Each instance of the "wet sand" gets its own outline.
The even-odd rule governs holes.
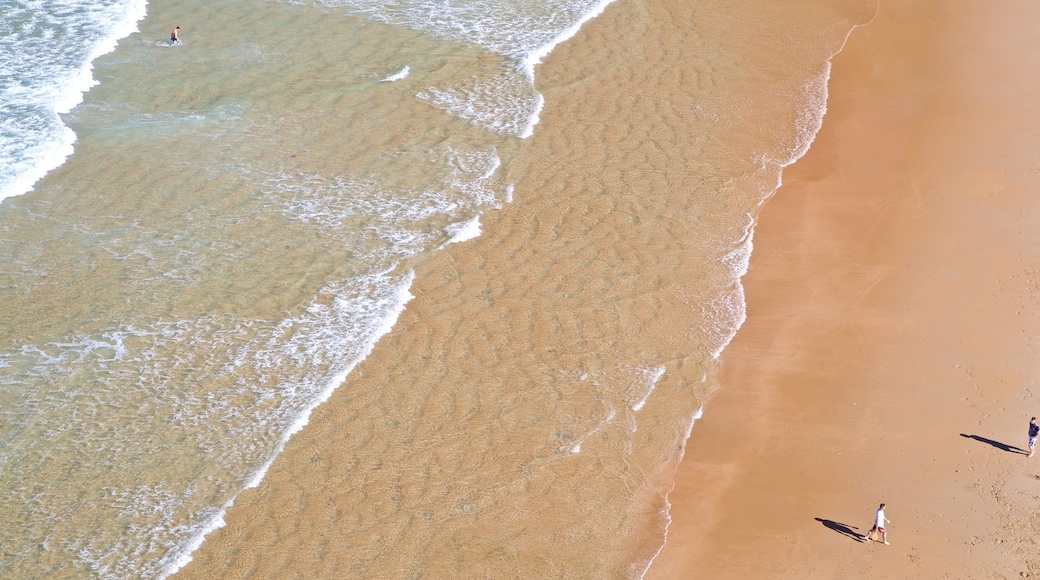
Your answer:
[[[395,326],[289,443],[258,487],[242,493],[225,516],[228,525],[212,533],[177,578],[343,578],[638,577],[663,539],[665,499],[692,417],[712,388],[712,336],[702,337],[714,314],[700,305],[732,288],[732,266],[718,258],[741,248],[748,213],[775,182],[775,170],[758,157],[780,138],[795,142],[795,124],[804,119],[806,84],[819,77],[823,61],[839,48],[853,22],[865,21],[861,2],[806,0],[763,12],[755,2],[734,10],[732,3],[618,1],[550,55],[536,73],[547,104],[534,135],[515,151],[501,150],[508,181],[516,182],[514,202],[482,218],[483,235],[439,252],[417,269],[412,300]],[[691,130],[693,123],[713,116],[726,119],[708,137]],[[715,27],[689,33],[706,21]],[[691,204],[697,194],[709,203]]]
[[[646,578],[938,578],[1027,577],[1040,575],[1036,498],[1040,495],[1040,457],[1025,458],[1026,430],[1031,415],[1040,415],[1037,344],[1040,322],[1040,46],[1034,40],[1040,5],[1027,2],[882,1],[877,20],[853,33],[843,52],[834,58],[827,115],[809,154],[784,171],[784,185],[760,213],[746,288],[749,318],[722,357],[721,390],[706,405],[704,419],[695,426],[674,488],[668,541]],[[891,546],[861,542],[879,502],[886,502]]]

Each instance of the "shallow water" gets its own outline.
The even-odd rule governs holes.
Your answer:
[[[5,305],[0,333],[0,442],[0,538],[5,546],[0,571],[5,577],[162,577],[179,568],[240,491],[256,483],[284,443],[343,380],[393,323],[409,299],[414,267],[439,248],[477,234],[481,215],[524,200],[512,182],[532,183],[530,166],[509,164],[528,144],[544,100],[535,88],[535,59],[604,7],[596,2],[288,3],[243,0],[217,4],[185,1],[152,6],[146,20],[111,53],[94,60],[96,87],[62,120],[76,135],[75,153],[27,192],[0,203],[0,299]],[[699,226],[691,267],[699,268],[701,286],[693,289],[688,350],[707,369],[744,317],[738,278],[746,264],[752,212],[777,184],[778,169],[802,153],[820,123],[828,57],[843,36],[833,31],[797,57],[805,69],[768,61],[774,51],[767,43],[738,55],[713,36],[770,16],[752,13],[707,21],[696,32],[705,82],[681,105],[688,137],[689,209]],[[642,411],[665,370],[660,360],[624,361],[583,398],[569,393],[554,410],[538,403],[517,416],[572,419],[543,450],[550,455],[586,453],[589,437]],[[668,463],[700,405],[695,397],[667,418],[647,464]],[[61,126],[47,126],[39,138],[54,155],[37,158],[8,182],[23,183],[70,146]],[[624,503],[624,495],[569,502],[571,489],[543,502],[582,513],[599,503]],[[408,471],[408,463],[389,449],[365,449]],[[477,440],[487,429],[478,422],[462,426],[462,438]],[[169,47],[168,31],[180,24],[183,44]],[[743,131],[765,115],[776,129]],[[834,16],[833,30],[851,27],[849,18]],[[781,112],[755,110],[765,98]],[[457,496],[431,500],[455,506]],[[575,384],[599,379],[575,374]],[[601,461],[628,461],[606,453]]]

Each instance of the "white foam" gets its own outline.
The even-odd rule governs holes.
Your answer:
[[[466,221],[450,225],[445,228],[451,238],[443,245],[462,242],[475,238],[481,235],[480,216],[478,215]]]
[[[284,171],[276,172],[263,182],[264,197],[279,205],[287,217],[317,226],[336,243],[357,247],[356,256],[371,264],[417,255],[437,242],[437,231],[444,231],[451,237],[444,245],[468,240],[481,234],[479,216],[488,208],[502,207],[501,198],[509,198],[509,189],[501,184],[497,172],[501,163],[494,148],[469,151],[446,147],[413,158],[442,169],[431,186],[418,190],[401,191],[395,187],[346,175],[329,178],[319,175],[299,175]],[[359,244],[361,238],[373,239],[373,243]],[[429,224],[440,224],[433,228]]]
[[[556,450],[559,452],[565,452],[575,454],[580,453],[583,442],[593,435],[601,430],[612,421],[616,414],[614,407],[605,402],[606,410],[606,414],[594,427],[579,438],[573,445],[562,446]]]
[[[763,201],[775,193],[782,184],[782,169],[798,160],[808,152],[822,125],[827,109],[828,89],[831,67],[831,59],[843,49],[853,31],[863,25],[858,25],[849,30],[842,45],[826,62],[821,73],[806,85],[807,104],[800,119],[796,122],[797,136],[793,145],[785,158],[773,159],[763,156],[760,160],[762,167],[771,162],[779,165],[775,186],[763,194]],[[741,279],[746,274],[753,249],[753,238],[755,219],[750,216],[738,246],[726,255],[723,262],[729,265],[731,274],[736,277],[734,290],[726,295],[730,298],[724,301],[728,312],[735,324],[712,354],[713,359],[718,357],[735,335],[746,319],[746,307]],[[670,514],[671,504],[665,500],[665,537],[657,550],[633,576],[642,579],[667,542],[668,529],[672,520]],[[695,423],[703,417],[703,404],[690,417],[683,442],[688,441]],[[707,380],[704,374],[702,382]]]
[[[22,70],[4,71],[10,80],[0,86],[0,106],[5,107],[0,117],[9,116],[0,131],[0,159],[6,167],[0,178],[0,200],[29,192],[42,177],[62,164],[74,151],[75,134],[61,121],[58,115],[68,113],[83,100],[84,94],[98,83],[93,77],[93,62],[99,57],[114,50],[119,40],[137,31],[138,22],[145,17],[147,0],[128,0],[123,4],[101,7],[73,1],[46,8],[32,6],[19,16],[34,21],[57,17],[44,11],[52,9],[58,14],[69,14],[67,23],[48,21],[48,25],[77,26],[77,32],[69,35],[79,44],[84,38],[94,43],[79,62],[57,63],[44,61],[58,57],[43,55],[38,66],[32,66],[37,55],[48,50],[63,54],[76,54],[53,42],[44,48],[38,47],[36,43],[20,42],[3,48],[12,50],[12,58],[21,60]],[[41,106],[48,118],[29,121],[25,116],[36,115]],[[40,83],[40,72],[52,75]],[[22,117],[22,125],[15,127],[16,117]],[[5,68],[15,64],[4,63]],[[89,30],[79,31],[79,26]]]
[[[586,22],[600,15],[613,0],[600,0],[593,5],[575,22],[560,32],[548,42],[524,55],[521,61],[525,71],[533,82],[534,76],[534,67],[558,45],[574,36]]]
[[[533,89],[534,67],[559,44],[574,36],[584,23],[599,15],[614,0],[561,0],[538,3],[518,3],[477,0],[455,3],[436,0],[419,0],[415,2],[386,2],[379,0],[318,0],[323,4],[342,7],[373,20],[422,32],[454,42],[471,44],[513,60],[516,66],[504,68],[496,81],[482,79],[480,83],[466,82],[462,85],[427,88],[420,96],[451,114],[493,131],[524,138],[532,135],[545,99]],[[524,89],[518,91],[516,79],[523,80]],[[488,87],[503,88],[503,92],[488,91]]]
[[[408,291],[414,279],[414,272],[410,271],[401,277],[391,293],[392,297],[389,311],[376,321],[376,325],[367,332],[363,342],[352,357],[347,360],[346,366],[330,379],[316,396],[307,400],[305,405],[298,415],[281,435],[277,444],[264,464],[254,471],[248,478],[242,490],[248,489],[258,486],[291,437],[306,426],[313,411],[328,399],[337,388],[341,386],[351,371],[371,353],[379,339],[391,330],[408,302],[415,297]],[[203,543],[206,535],[225,525],[223,516],[233,505],[235,497],[231,498],[197,533],[176,551],[175,555],[168,555],[170,562],[162,571],[160,577],[165,578],[174,573],[191,561],[191,553]],[[343,314],[349,317],[355,315],[353,309],[343,303],[344,310]],[[281,325],[288,328],[294,321],[286,321]]]
[[[720,262],[727,265],[732,282],[728,288],[722,291],[702,307],[706,326],[705,333],[712,337],[715,345],[710,354],[712,359],[717,359],[735,336],[737,332],[746,320],[746,303],[741,278],[747,273],[753,248],[753,223],[750,219],[745,229],[744,237],[736,246],[722,257]]]
[[[753,248],[753,234],[756,221],[754,214],[748,214],[742,238],[719,259],[727,267],[733,283],[702,308],[708,325],[705,331],[712,338],[716,345],[711,352],[711,359],[717,359],[732,340],[746,319],[746,304],[743,286],[741,280],[747,273]],[[761,154],[755,158],[762,170],[776,169],[775,179],[760,192],[761,198],[760,204],[769,199],[782,186],[782,170],[806,154],[822,125],[826,111],[827,93],[827,84],[830,77],[831,63],[827,60],[819,73],[806,83],[804,88],[805,104],[796,123],[795,139],[788,145],[781,144],[777,154]]]
[[[574,36],[586,22],[600,15],[613,0],[600,0],[597,4],[593,5],[578,21],[560,33],[548,43],[535,50],[530,52],[523,57],[521,61],[524,71],[533,84],[534,78],[534,67],[558,45]],[[533,132],[534,127],[540,120],[540,113],[544,104],[544,98],[539,94],[537,103],[527,120],[526,130],[522,132],[521,138],[529,137]]]
[[[627,397],[630,399],[629,406],[632,411],[637,412],[641,410],[656,387],[657,383],[663,375],[665,371],[665,366],[650,367],[646,366],[641,366],[634,369],[638,375],[638,380],[629,386],[626,392]]]
[[[357,363],[367,357],[380,337],[390,330],[411,297],[412,272],[394,278],[385,273],[358,277],[344,284],[328,284],[304,311],[277,324],[213,314],[197,320],[149,323],[145,330],[127,327],[40,345],[26,345],[0,354],[0,367],[19,366],[26,373],[0,376],[0,381],[17,381],[20,389],[30,394],[12,412],[53,435],[56,456],[74,448],[107,464],[124,466],[132,471],[140,456],[139,441],[161,439],[175,424],[185,438],[175,437],[148,450],[147,454],[178,455],[187,446],[221,462],[184,480],[164,480],[170,491],[135,491],[114,479],[103,489],[106,501],[51,505],[63,501],[59,492],[35,510],[43,520],[58,512],[77,517],[95,513],[111,518],[111,506],[124,496],[139,495],[149,508],[135,511],[140,502],[132,502],[117,515],[126,532],[118,537],[101,536],[69,540],[60,548],[105,577],[165,577],[185,565],[208,533],[224,524],[223,515],[241,490],[259,483],[290,437],[306,424],[312,411],[331,395]],[[136,409],[151,408],[152,420],[125,423],[114,433],[100,416],[111,417],[112,410]],[[159,561],[149,560],[136,546],[159,544],[170,547]],[[69,391],[85,370],[96,378],[88,391]],[[217,382],[194,390],[182,384],[188,376]],[[51,392],[76,394],[77,406],[65,405],[69,394],[54,397]],[[227,498],[223,506],[206,506],[211,497]],[[169,388],[175,376],[178,389]],[[105,474],[112,471],[99,464]]]
[[[777,166],[776,181],[762,193],[760,205],[776,193],[782,185],[783,169],[797,161],[808,152],[824,121],[829,93],[829,82],[832,66],[831,60],[842,50],[853,32],[863,24],[851,28],[840,48],[824,62],[819,73],[810,79],[803,88],[805,103],[796,124],[795,140],[777,155],[764,154],[757,158],[761,167]],[[711,357],[716,360],[732,340],[746,319],[746,303],[741,279],[746,275],[753,248],[753,233],[757,218],[749,214],[742,239],[738,242],[738,246],[725,255],[721,261],[729,266],[731,274],[735,278],[734,286],[711,302],[708,307],[712,312],[711,319],[724,328],[724,320],[730,321],[729,330],[722,332],[717,346],[712,352]]]
[[[832,66],[830,61],[828,60],[819,74],[808,82],[804,88],[804,93],[806,97],[806,106],[802,109],[802,114],[796,122],[797,133],[798,137],[790,150],[789,158],[782,165],[786,167],[806,155],[822,125],[827,109],[828,85]]]
[[[381,82],[394,82],[406,78],[409,74],[410,70],[409,66],[405,65],[401,70],[384,78],[383,78]]]
[[[660,545],[654,553],[647,561],[640,563],[633,563],[632,569],[638,573],[632,574],[634,578],[642,579],[650,568],[653,562],[663,549],[667,542],[668,531],[672,520],[670,513],[671,504],[668,500],[668,495],[664,498],[665,504],[662,509],[664,522],[664,536]],[[703,414],[703,404],[692,414],[687,424],[685,434],[681,441],[681,450],[678,460],[681,461],[685,454],[685,442],[689,440],[693,428],[696,421],[702,418]]]
[[[527,79],[519,74],[505,71],[493,76],[477,77],[445,87],[429,87],[416,94],[416,98],[428,102],[433,106],[461,119],[492,132],[524,138],[531,135],[544,99]]]
[[[25,194],[32,190],[36,183],[51,171],[59,167],[73,154],[76,137],[73,131],[66,126],[62,125],[57,129],[57,134],[50,138],[44,137],[41,142],[24,152],[24,156],[31,160],[27,163],[11,163],[11,166],[22,166],[6,184],[0,183],[0,201],[7,198]]]
[[[93,77],[94,61],[101,56],[114,51],[120,40],[134,33],[139,31],[138,23],[146,16],[147,0],[131,0],[126,6],[124,12],[109,26],[108,33],[99,37],[97,43],[91,51],[86,61],[73,75],[71,85],[65,85],[64,97],[55,101],[54,108],[57,113],[66,113],[82,102],[84,94],[99,82]]]

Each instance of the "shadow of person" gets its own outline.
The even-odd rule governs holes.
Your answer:
[[[985,443],[1006,452],[1028,455],[1028,452],[1020,448],[976,435],[970,435],[961,433],[960,436],[976,440],[980,442]]]
[[[865,537],[855,532],[858,528],[856,527],[826,519],[816,517],[815,520],[822,523],[826,527],[847,537],[861,543],[865,541]]]

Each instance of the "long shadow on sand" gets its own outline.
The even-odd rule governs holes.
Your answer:
[[[980,442],[988,444],[1003,451],[1008,452],[1028,455],[1028,452],[1020,448],[976,435],[970,435],[961,433],[960,436],[976,440]]]
[[[865,541],[864,537],[856,532],[857,527],[817,517],[815,520],[822,523],[826,527],[847,537],[861,543]]]

